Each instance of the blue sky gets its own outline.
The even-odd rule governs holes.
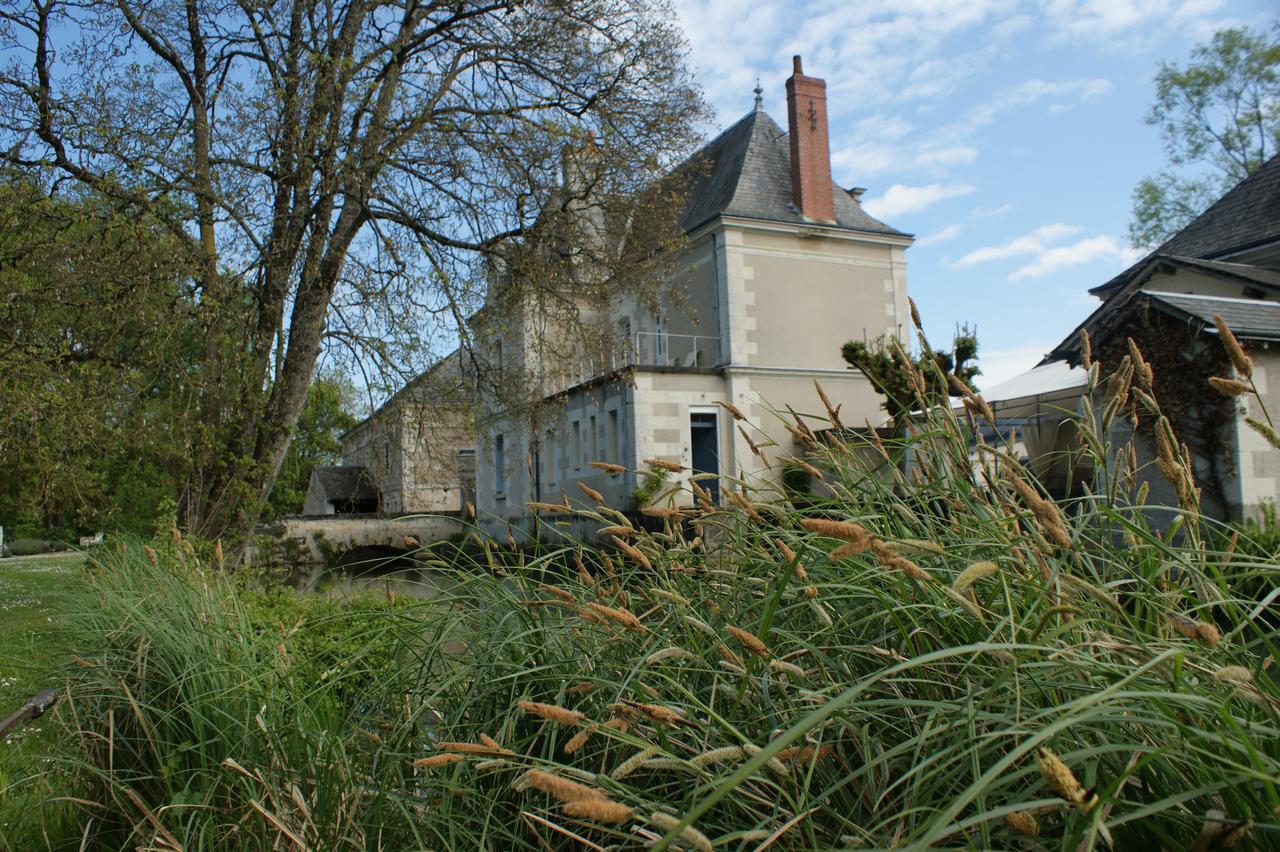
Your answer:
[[[1142,121],[1155,92],[1152,79],[1161,60],[1184,63],[1193,47],[1224,25],[1268,28],[1275,15],[1270,4],[1246,0],[933,0],[673,0],[691,45],[691,60],[722,128],[751,109],[756,76],[765,90],[765,108],[785,127],[784,88],[793,53],[803,55],[805,73],[827,79],[834,177],[841,186],[865,186],[864,204],[871,213],[918,238],[908,253],[908,289],[919,306],[931,341],[946,344],[957,322],[977,324],[983,388],[1030,368],[1098,304],[1085,292],[1128,266],[1136,256],[1126,240],[1132,189],[1141,178],[1165,166],[1159,132]]]

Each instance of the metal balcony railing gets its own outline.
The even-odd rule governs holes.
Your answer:
[[[715,366],[719,361],[719,337],[678,334],[662,332],[636,332],[630,342],[630,359],[625,364],[640,366],[666,366],[691,368]]]

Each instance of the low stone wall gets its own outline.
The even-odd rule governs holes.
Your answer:
[[[289,516],[272,525],[259,528],[247,553],[247,561],[251,564],[331,564],[341,560],[343,554],[359,548],[378,548],[397,551],[409,551],[425,545],[465,536],[469,529],[458,516],[445,514],[429,515],[412,514],[396,516],[374,515],[341,515]]]

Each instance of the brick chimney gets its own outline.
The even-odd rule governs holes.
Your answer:
[[[794,204],[805,218],[818,221],[835,222],[834,211],[826,102],[826,85],[824,80],[803,75],[801,56],[793,56],[793,74],[786,82],[791,164],[791,175]]]

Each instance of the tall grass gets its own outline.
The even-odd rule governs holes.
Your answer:
[[[624,532],[607,552],[568,542],[519,551],[487,540],[476,559],[421,557],[445,590],[430,600],[328,608],[280,621],[226,576],[132,547],[101,560],[80,629],[63,759],[82,782],[81,825],[103,848],[744,849],[904,848],[1186,849],[1197,841],[1280,846],[1277,637],[1263,616],[1275,597],[1274,565],[1234,558],[1195,510],[1193,488],[1172,518],[1146,511],[1125,448],[1109,447],[1110,423],[1139,407],[1158,418],[1158,406],[1092,369],[1100,409],[1081,418],[1083,455],[1091,464],[1085,497],[1057,506],[1001,446],[970,459],[972,416],[934,407],[900,443],[854,436],[820,442],[793,419],[829,497],[766,503],[749,483],[724,483],[726,504],[653,511],[663,530]],[[603,527],[633,527],[628,518],[602,505],[571,510]],[[1189,477],[1184,457],[1165,458],[1168,476]],[[909,448],[913,473],[898,463]]]

